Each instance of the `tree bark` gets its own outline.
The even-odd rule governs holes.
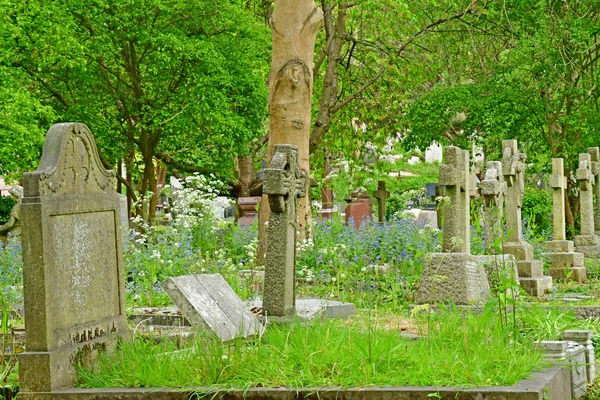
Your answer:
[[[238,156],[237,161],[239,172],[239,184],[238,197],[246,197],[251,196],[251,188],[256,179],[256,169],[255,169],[252,156]]]
[[[300,167],[308,177],[310,176],[309,155],[309,143],[311,128],[311,110],[313,83],[314,48],[317,35],[323,23],[323,13],[313,0],[276,0],[271,20],[272,38],[272,62],[269,83],[269,103],[270,131],[267,155],[267,166],[271,161],[275,144],[290,144],[298,147]],[[303,239],[310,224],[311,217],[310,200],[310,179],[307,179],[307,195],[299,201],[297,230],[299,239]],[[262,262],[266,245],[266,222],[270,212],[267,197],[263,195],[259,217],[259,245],[257,262]]]

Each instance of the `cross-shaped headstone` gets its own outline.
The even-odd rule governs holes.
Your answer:
[[[562,158],[552,158],[552,174],[550,177],[550,186],[553,190],[553,223],[554,239],[555,241],[566,240],[565,211],[565,207],[564,192],[567,187],[567,180],[564,174],[564,162]]]
[[[598,147],[587,148],[587,152],[591,157],[592,174],[594,175],[594,194],[596,199],[595,203],[594,224],[596,229],[600,229],[600,148]]]
[[[470,254],[470,226],[469,222],[470,206],[469,188],[470,184],[469,161],[469,152],[454,146],[449,146],[444,149],[444,154],[445,164],[440,165],[440,171],[439,184],[445,186],[446,197],[450,200],[444,204],[444,221],[442,251],[446,252],[465,253]]]
[[[484,198],[485,211],[484,209],[484,232],[486,247],[490,253],[496,252],[493,245],[496,238],[500,233],[503,216],[504,198],[506,196],[507,186],[502,173],[502,163],[498,161],[486,162],[486,170],[484,180],[479,183],[480,195]]]
[[[506,209],[506,225],[508,232],[508,242],[523,242],[521,214],[522,202],[524,191],[524,175],[526,155],[519,152],[517,140],[502,140],[503,158],[503,173],[507,186]]]
[[[268,195],[271,212],[268,223],[268,232],[265,265],[265,276],[263,306],[264,313],[271,316],[282,316],[295,314],[296,236],[296,227],[298,199],[306,195],[306,174],[299,168],[297,147],[290,145],[276,145],[270,167],[265,169],[264,174],[263,193]]]
[[[384,181],[378,181],[378,190],[374,193],[374,197],[378,199],[378,219],[379,223],[383,223],[385,218],[386,210],[386,201],[390,196],[390,192],[386,190],[385,183]]]
[[[592,172],[591,157],[589,153],[579,154],[579,166],[576,172],[576,177],[579,184],[580,192],[580,222],[581,227],[580,232],[582,236],[595,235],[593,208],[593,190],[594,176]]]

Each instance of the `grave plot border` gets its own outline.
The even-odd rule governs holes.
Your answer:
[[[372,387],[348,389],[330,388],[255,388],[217,392],[208,388],[187,388],[183,389],[163,388],[122,388],[82,389],[78,388],[64,389],[50,393],[36,393],[27,397],[28,400],[177,400],[207,399],[224,400],[305,400],[309,399],[332,400],[430,400],[432,393],[444,400],[541,400],[545,398],[571,400],[571,381],[569,368],[565,366],[557,366],[534,373],[532,377],[521,381],[512,386],[498,386],[467,388],[429,386],[417,387],[413,386],[403,387]]]

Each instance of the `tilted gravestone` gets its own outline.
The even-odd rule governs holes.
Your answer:
[[[553,158],[552,163],[552,174],[550,177],[550,186],[553,191],[553,226],[554,240],[545,243],[547,248],[551,253],[550,255],[551,265],[550,274],[555,279],[563,280],[568,277],[572,280],[579,282],[584,282],[586,278],[586,271],[584,265],[584,258],[583,254],[574,251],[574,242],[566,239],[565,208],[565,191],[567,187],[567,180],[564,174],[564,162],[562,158]]]
[[[489,289],[485,272],[477,258],[470,254],[470,227],[469,218],[470,210],[469,187],[470,182],[469,165],[469,152],[453,146],[444,148],[444,163],[440,167],[440,185],[444,185],[447,199],[444,204],[444,219],[442,253],[433,253],[426,255],[421,279],[417,295],[417,302],[422,304],[436,302],[452,302],[456,304],[467,304],[484,300]]]
[[[507,188],[502,171],[502,163],[498,161],[486,162],[486,168],[484,180],[480,182],[479,188],[480,193],[484,200],[484,232],[486,251],[491,254],[499,253],[494,244],[501,235],[504,212],[504,199],[506,195]]]
[[[378,190],[374,193],[374,197],[378,199],[378,223],[384,223],[385,219],[386,211],[386,201],[390,196],[390,192],[386,190],[386,186],[384,181],[378,181]]]
[[[579,166],[576,172],[576,177],[579,185],[580,217],[580,235],[575,236],[575,242],[576,250],[589,257],[597,257],[600,250],[599,242],[595,233],[594,214],[593,193],[595,178],[593,172],[591,157],[589,153],[583,153],[579,155]]]
[[[220,274],[198,274],[169,278],[161,284],[162,287],[188,321],[194,326],[210,330],[214,333],[223,341],[229,341],[240,337],[247,338],[260,334],[260,322],[246,307],[246,306]]]
[[[503,252],[514,256],[517,261],[517,265],[520,285],[530,295],[539,297],[552,288],[552,278],[543,274],[543,261],[533,259],[533,246],[523,239],[521,212],[524,189],[524,175],[526,155],[518,151],[518,144],[516,140],[503,140],[502,144],[503,156],[502,167],[505,180],[507,184],[507,192],[505,212],[506,218],[507,240],[503,244]]]
[[[590,154],[591,160],[591,170],[594,177],[594,188],[593,190],[595,199],[594,216],[594,225],[596,230],[596,234],[600,234],[600,147],[592,147],[587,149],[587,153]]]
[[[306,176],[299,168],[297,147],[290,145],[276,145],[270,167],[265,169],[264,174],[263,193],[267,194],[271,211],[268,223],[268,237],[265,261],[265,275],[263,305],[263,312],[269,316],[286,316],[295,314],[296,243],[297,206],[299,198],[305,196]]]
[[[127,325],[126,317],[120,207],[119,197],[114,189],[114,172],[105,170],[101,163],[92,134],[84,124],[65,123],[52,126],[47,134],[41,161],[38,170],[24,175],[24,195],[22,203],[22,221],[24,298],[27,351],[19,356],[20,398],[36,398],[34,392],[51,392],[71,385],[75,374],[74,361],[91,363],[99,350],[111,350],[118,336],[126,333]]]

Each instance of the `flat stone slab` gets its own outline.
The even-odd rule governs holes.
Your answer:
[[[128,319],[131,323],[135,324],[165,326],[191,326],[188,320],[184,318],[180,310],[176,307],[144,307],[134,309],[132,314],[128,314]]]
[[[318,318],[328,319],[341,318],[347,318],[353,316],[356,312],[355,304],[315,298],[300,298],[296,300],[296,313],[294,317],[302,319],[310,320]],[[262,299],[254,299],[246,303],[250,309],[260,309],[262,306]]]
[[[568,367],[553,367],[533,374],[531,378],[523,380],[512,386],[496,386],[469,388],[429,386],[417,387],[413,386],[403,387],[372,387],[345,389],[333,387],[305,388],[253,388],[237,390],[227,390],[217,393],[213,389],[204,387],[179,389],[147,388],[65,389],[51,393],[19,393],[19,400],[111,400],[115,399],[126,400],[187,400],[198,395],[220,400],[297,400],[301,399],[342,400],[429,400],[433,398],[447,400],[541,400],[545,398],[567,400],[571,400],[570,375]]]
[[[229,341],[240,337],[247,338],[260,334],[261,325],[257,318],[248,310],[243,302],[237,295],[220,274],[199,274],[168,278],[160,285],[186,318],[192,325],[211,330],[223,341]]]

